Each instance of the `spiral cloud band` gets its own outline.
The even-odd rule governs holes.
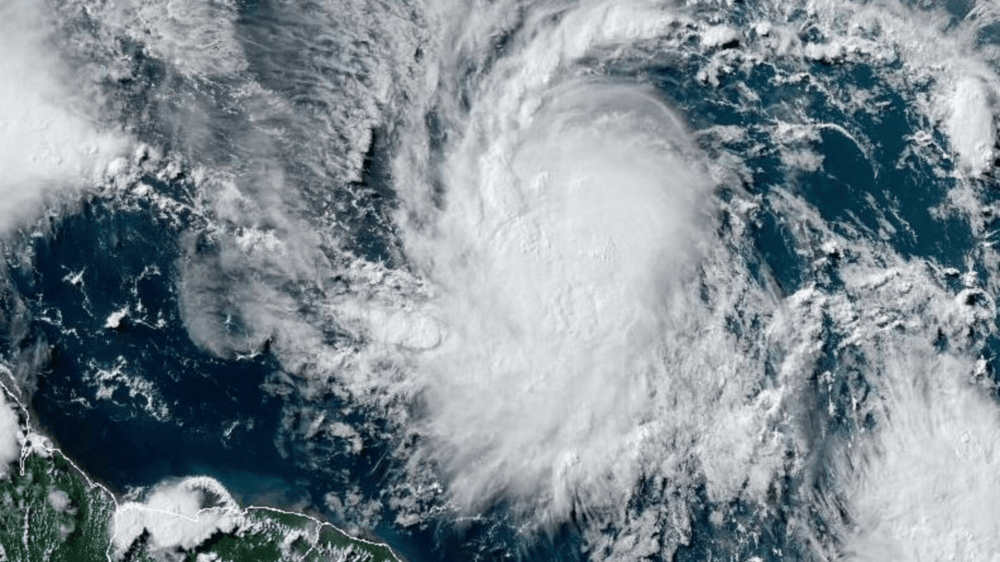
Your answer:
[[[429,425],[463,504],[479,505],[502,491],[521,497],[545,495],[564,516],[579,488],[593,485],[627,447],[628,437],[650,413],[651,390],[656,378],[665,376],[659,330],[675,284],[687,280],[701,234],[707,183],[675,145],[686,143],[684,130],[663,103],[641,90],[584,82],[561,87],[514,131],[482,131],[485,142],[471,141],[448,160],[444,206],[430,235],[413,239],[414,253],[441,291],[435,306],[448,333],[443,345],[420,359],[429,387]]]

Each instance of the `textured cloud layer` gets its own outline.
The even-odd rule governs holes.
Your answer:
[[[189,550],[197,546],[218,532],[231,532],[243,521],[242,511],[222,485],[209,477],[193,477],[177,482],[163,483],[154,488],[143,503],[129,502],[117,507],[114,517],[114,534],[112,544],[115,559],[122,559],[129,548],[145,531],[149,533],[150,549],[157,553],[171,552],[178,548]]]
[[[1000,549],[1000,416],[1000,407],[982,389],[969,384],[974,365],[951,358],[911,358],[900,358],[887,373],[887,413],[871,442],[864,443],[850,455],[851,463],[843,475],[849,483],[855,478],[849,494],[852,517],[855,523],[844,550],[849,560],[865,561],[890,560],[913,562],[924,560],[995,560]]]
[[[64,190],[77,191],[100,175],[111,160],[126,148],[126,142],[121,136],[99,131],[95,121],[84,113],[93,100],[79,99],[73,85],[76,78],[64,61],[60,60],[56,45],[51,40],[52,27],[40,3],[17,0],[0,5],[0,74],[4,77],[0,85],[0,218],[0,230],[8,230],[32,214],[48,195],[54,195]]]
[[[865,376],[877,387],[881,372],[896,368],[881,348],[859,344],[868,329],[848,317],[824,318],[823,301],[806,290],[782,300],[756,284],[737,252],[719,247],[737,240],[714,238],[717,225],[705,202],[711,189],[697,154],[685,149],[687,133],[664,103],[635,85],[608,86],[576,75],[573,64],[582,57],[654,40],[668,42],[673,29],[698,26],[688,12],[640,3],[591,3],[553,15],[541,10],[525,15],[486,75],[449,86],[447,76],[465,76],[461,63],[513,24],[497,14],[472,15],[442,54],[442,97],[435,107],[453,129],[431,189],[413,189],[414,168],[402,163],[397,174],[406,204],[406,252],[434,287],[429,312],[434,318],[431,350],[414,357],[426,391],[425,422],[431,456],[446,469],[451,492],[462,507],[475,509],[499,497],[555,518],[622,501],[640,472],[652,471],[674,482],[701,477],[711,500],[724,503],[738,496],[764,504],[767,494],[781,491],[779,474],[806,475],[823,455],[851,455],[824,441],[803,405],[815,399],[807,389],[833,330],[866,356]],[[742,56],[783,59],[790,64],[855,56],[860,60],[886,60],[898,48],[915,77],[938,76],[941,61],[958,61],[968,52],[959,33],[931,55],[919,47],[940,34],[934,19],[892,4],[881,9],[817,2],[810,6],[829,41],[804,45],[793,27],[760,26],[750,54],[720,58],[715,73]],[[958,168],[979,175],[993,157],[993,78],[974,62],[953,70],[913,107],[942,125]],[[957,411],[947,397],[941,404],[867,400],[866,408],[883,407],[890,413],[880,437],[889,452],[869,469],[835,475],[876,485],[885,474],[909,465],[898,461],[899,435],[920,435],[919,426],[898,430],[891,412]],[[899,259],[890,247],[845,238],[817,222],[831,248],[853,246],[872,267]],[[802,231],[797,252],[825,264],[832,258]],[[815,210],[797,205],[776,212],[796,226]],[[859,503],[854,508],[880,521],[894,521],[894,514]],[[866,307],[876,307],[878,292],[865,284],[855,296]],[[815,172],[824,169],[821,157],[809,157],[788,166]],[[927,324],[950,323],[951,295],[934,293],[947,310]],[[879,540],[857,539],[854,553],[877,552]],[[707,296],[694,297],[691,271],[697,267]],[[706,27],[703,45],[719,48],[718,27]],[[885,30],[879,42],[858,31],[874,27]],[[988,545],[995,534],[982,526],[973,530]],[[935,283],[916,275],[908,280],[929,290]],[[779,4],[766,16],[780,20],[788,6]],[[951,381],[947,386],[972,401],[970,391]],[[401,157],[434,161],[416,149]],[[912,329],[920,343],[928,337],[925,326]],[[686,473],[679,467],[682,457],[698,467]],[[744,39],[729,32],[727,42],[739,46]],[[958,490],[956,506],[973,496]],[[447,111],[456,97],[469,104]],[[718,83],[718,75],[705,72],[704,81]],[[421,339],[411,332],[392,341]],[[820,127],[807,128],[819,143]],[[905,337],[902,346],[923,349]],[[427,324],[407,323],[415,333]],[[850,438],[866,443],[866,432]],[[981,401],[984,414],[995,405]],[[740,215],[734,203],[729,220]]]
[[[685,135],[668,108],[645,92],[584,82],[568,87],[534,114],[524,129],[513,131],[480,154],[460,154],[436,235],[421,248],[419,258],[441,289],[441,319],[448,329],[448,340],[426,360],[432,431],[441,438],[462,503],[474,504],[487,500],[501,489],[520,495],[550,493],[563,496],[580,483],[561,479],[597,478],[627,445],[626,436],[650,413],[651,378],[663,377],[661,323],[675,286],[689,272],[701,220],[699,202],[708,190],[707,183],[672,145]],[[555,501],[566,511],[571,499],[561,496]]]
[[[14,467],[14,463],[20,459],[21,451],[24,440],[24,435],[17,414],[12,406],[8,403],[4,393],[0,391],[0,477],[6,477]]]
[[[720,301],[746,292],[748,318],[756,313],[755,302],[770,300],[765,291],[731,264],[716,239],[712,180],[681,119],[655,91],[636,84],[614,84],[573,74],[572,66],[589,52],[667,33],[679,16],[641,3],[592,3],[559,19],[533,13],[507,46],[506,57],[466,94],[472,101],[471,114],[452,113],[456,141],[446,147],[439,174],[443,197],[431,207],[405,152],[397,162],[406,209],[406,253],[429,283],[433,294],[424,312],[434,319],[436,346],[412,356],[425,404],[426,453],[446,470],[451,495],[462,509],[477,510],[502,497],[539,520],[561,522],[573,515],[622,505],[641,473],[654,463],[672,472],[686,455],[695,454],[713,474],[712,491],[727,497],[747,481],[746,461],[757,454],[754,447],[735,448],[725,434],[699,444],[711,416],[742,438],[759,434],[769,415],[748,396],[762,374],[754,360],[741,352],[716,362],[705,355],[711,348],[736,350],[730,334],[706,328],[721,319],[697,294],[698,275],[725,276],[732,285],[719,293]],[[474,49],[491,31],[487,22],[471,15],[456,49]],[[766,483],[773,468],[769,460],[754,468]],[[456,74],[442,78],[444,92]]]

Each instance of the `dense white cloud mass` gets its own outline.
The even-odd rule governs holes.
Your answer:
[[[651,413],[654,380],[664,376],[662,330],[667,309],[677,304],[671,293],[689,277],[706,216],[701,213],[708,183],[673,144],[685,142],[685,133],[668,108],[645,91],[585,82],[567,86],[526,120],[525,127],[494,138],[482,153],[460,154],[454,162],[445,208],[430,240],[411,239],[415,257],[440,288],[440,314],[449,334],[441,347],[420,360],[430,389],[431,431],[442,439],[443,455],[455,473],[455,490],[465,504],[485,503],[500,489],[521,496],[556,494],[560,511],[568,511],[577,479],[595,479],[628,448],[628,435]]]
[[[592,3],[559,19],[533,14],[527,29],[508,45],[507,55],[473,92],[473,111],[451,115],[459,131],[441,166],[442,202],[435,208],[421,186],[419,141],[396,162],[406,206],[402,217],[406,253],[429,283],[430,297],[421,313],[431,317],[434,337],[409,334],[394,341],[422,339],[441,343],[410,355],[424,403],[425,453],[446,470],[451,496],[462,510],[478,510],[501,498],[538,521],[559,524],[575,514],[621,511],[639,476],[652,467],[686,481],[681,463],[694,457],[705,468],[712,497],[730,498],[753,479],[752,494],[764,494],[785,445],[763,437],[780,409],[782,389],[757,397],[761,383],[760,358],[740,351],[736,336],[714,328],[735,299],[743,303],[745,316],[733,323],[769,320],[758,315],[774,306],[770,289],[760,286],[726,254],[732,249],[716,237],[717,201],[705,158],[694,148],[685,123],[654,90],[638,85],[613,84],[573,74],[567,67],[588,52],[664,35],[682,16],[641,3]],[[477,43],[476,26],[488,24],[474,18],[460,32],[459,50]],[[712,302],[703,302],[698,283],[713,287]],[[416,332],[427,329],[427,324],[411,320],[406,325]]]
[[[24,436],[17,413],[9,403],[4,393],[0,392],[0,478],[6,478],[13,468],[13,464],[20,460],[21,450],[24,440]]]
[[[56,45],[51,41],[52,26],[42,3],[18,0],[0,4],[0,108],[0,230],[7,230],[32,216],[47,195],[55,195],[62,190],[78,191],[103,173],[107,165],[128,147],[121,135],[101,131],[93,118],[84,113],[94,100],[79,99],[73,82],[78,79],[59,56]]]
[[[980,79],[976,77],[965,76],[956,84],[951,102],[950,115],[947,124],[947,130],[962,166],[975,175],[981,174],[992,165],[994,157],[994,149],[997,133],[994,117],[994,108],[996,94]]]
[[[887,394],[886,411],[870,442],[862,443],[849,454],[842,475],[849,487],[847,494],[853,522],[844,551],[848,560],[868,561],[893,560],[912,562],[927,560],[996,560],[1000,552],[1000,408],[983,389],[970,384],[973,364],[950,358],[932,358],[921,353],[892,362],[884,384]]]
[[[121,559],[136,539],[146,530],[149,534],[149,547],[152,552],[168,552],[176,548],[189,550],[199,545],[217,532],[230,533],[242,522],[242,511],[224,487],[216,481],[207,477],[193,477],[177,482],[165,482],[151,490],[143,503],[130,502],[118,505],[114,517],[113,553],[116,559]]]

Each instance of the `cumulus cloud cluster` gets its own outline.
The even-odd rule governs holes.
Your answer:
[[[20,459],[21,451],[24,441],[24,435],[17,412],[9,402],[3,392],[0,392],[0,478],[5,478],[9,475],[13,465]]]
[[[1000,503],[1000,408],[982,389],[968,383],[975,368],[973,362],[952,357],[928,357],[920,355],[894,358],[883,383],[887,393],[887,411],[871,441],[862,444],[847,456],[852,460],[842,474],[848,487],[849,504],[855,525],[844,548],[848,559],[860,561],[893,560],[912,562],[920,560],[993,560],[1000,551],[1000,520],[996,506]]]
[[[193,477],[176,482],[165,482],[152,489],[143,503],[131,502],[118,505],[114,517],[114,532],[112,548],[115,559],[122,559],[132,544],[145,532],[149,537],[148,550],[159,555],[166,556],[180,549],[189,550],[199,545],[217,532],[232,532],[242,521],[242,511],[224,487],[213,479],[206,477]]]
[[[959,161],[962,167],[977,176],[985,172],[993,163],[997,132],[994,114],[997,94],[986,82],[975,76],[963,76],[956,84],[951,95],[949,113],[946,128]]]

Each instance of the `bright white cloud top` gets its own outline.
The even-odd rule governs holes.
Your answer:
[[[25,439],[18,415],[13,407],[8,402],[4,393],[0,390],[0,477],[6,477],[10,471],[17,468],[16,463],[20,459],[22,447]]]
[[[983,173],[993,164],[995,139],[997,134],[994,111],[997,95],[987,84],[977,77],[968,76],[962,78],[955,84],[950,106],[950,113],[947,123],[947,131],[962,166],[972,174],[979,175]]]
[[[113,527],[112,553],[115,559],[122,559],[128,549],[143,532],[149,532],[151,552],[170,551],[177,548],[191,550],[218,532],[230,533],[242,522],[242,511],[226,489],[215,480],[207,477],[192,477],[177,482],[160,484],[149,492],[148,496],[142,503],[132,502],[120,504],[116,509]]]
[[[36,214],[47,196],[54,196],[63,191],[79,192],[104,174],[109,163],[128,148],[127,140],[120,134],[104,131],[88,111],[93,111],[97,101],[86,97],[77,85],[87,79],[58,56],[52,34],[57,32],[48,16],[36,2],[16,0],[0,6],[0,90],[0,169],[4,177],[0,190],[0,231],[16,226]]]
[[[462,504],[481,505],[501,491],[522,497],[551,496],[556,510],[566,516],[580,487],[594,484],[628,448],[629,436],[650,412],[653,388],[666,373],[660,359],[665,352],[659,335],[677,283],[685,281],[698,250],[707,182],[685,159],[686,133],[672,111],[647,91],[586,82],[565,85],[547,99],[514,130],[470,130],[471,139],[451,160],[446,206],[430,236],[410,238],[416,260],[441,290],[434,306],[447,333],[444,344],[420,359],[429,391],[429,430],[438,439],[439,453],[454,474],[453,484]]]

